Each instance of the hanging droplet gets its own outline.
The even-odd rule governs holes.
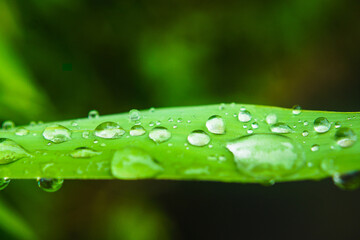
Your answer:
[[[61,125],[55,124],[57,125],[53,125],[46,127],[42,134],[45,139],[50,141],[54,143],[62,143],[70,140],[71,138],[71,131],[67,128]]]
[[[0,164],[8,164],[16,161],[21,159],[25,157],[30,157],[31,155],[22,147],[18,144],[12,140],[4,138],[0,138]]]
[[[285,136],[274,134],[255,134],[241,137],[226,144],[226,148],[233,154],[236,165],[239,171],[260,179],[271,180],[294,173],[300,169],[305,163],[305,154],[300,144]]]
[[[217,115],[213,115],[208,119],[206,123],[206,128],[207,126],[208,131],[214,134],[224,134],[225,132],[225,122],[221,116]]]
[[[77,148],[73,151],[70,154],[71,157],[76,158],[90,158],[101,154],[101,152],[98,152],[90,148],[86,147],[81,147]]]
[[[9,184],[10,183],[10,179],[5,177],[6,178],[0,178],[0,190],[2,190],[6,188]]]
[[[351,146],[357,141],[357,137],[354,131],[351,129],[347,127],[342,127],[338,129],[335,134],[335,139],[337,143],[340,147],[346,148]]]
[[[293,131],[287,124],[279,122],[280,123],[276,123],[270,126],[270,128],[271,132],[275,133],[279,133],[284,134],[293,132]]]
[[[265,119],[267,123],[267,124],[272,125],[276,123],[277,123],[277,115],[273,113],[269,113],[266,117],[266,119]]]
[[[307,137],[309,134],[310,133],[306,130],[305,129],[302,133],[302,136]]]
[[[156,143],[162,143],[170,139],[171,137],[171,132],[164,127],[156,127],[152,129],[149,134],[149,138],[155,142]]]
[[[133,147],[129,147],[116,151],[114,154],[111,163],[111,170],[112,174],[115,178],[122,179],[138,179],[151,178],[156,176],[164,170],[162,166],[146,152],[141,149]]]
[[[141,116],[140,111],[136,109],[133,109],[129,111],[129,120],[133,122],[133,121],[137,121],[140,120]]]
[[[2,125],[2,129],[5,130],[10,130],[14,128],[15,126],[14,122],[10,120],[6,120],[8,121],[4,121]]]
[[[338,187],[345,190],[354,190],[360,187],[360,171],[352,171],[344,174],[340,174],[338,173],[334,174],[333,179],[334,184]]]
[[[130,131],[130,135],[133,136],[141,136],[145,134],[146,132],[146,130],[144,129],[145,128],[139,125],[134,125],[136,126],[131,127]]]
[[[240,122],[249,122],[252,118],[252,117],[249,111],[245,110],[241,110],[238,115],[238,118]]]
[[[299,105],[295,105],[294,107],[293,105],[292,111],[293,115],[299,115],[300,114],[302,110],[300,106]]]
[[[90,112],[89,110],[88,117],[90,119],[94,119],[99,118],[99,112],[96,110],[91,110]]]
[[[211,140],[209,135],[203,131],[201,130],[195,130],[188,135],[187,139],[190,144],[194,146],[204,146],[208,144],[209,144],[210,140]]]
[[[314,122],[314,130],[319,133],[324,133],[329,131],[331,127],[331,123],[325,118],[324,117],[321,117],[317,118]]]
[[[25,136],[29,134],[29,130],[28,130],[23,127],[19,127],[21,128],[17,128],[15,132],[16,135],[21,136]]]
[[[320,148],[321,147],[317,144],[314,144],[313,146],[312,144],[311,151],[315,152],[319,150]]]
[[[37,181],[39,187],[46,192],[55,192],[59,190],[62,186],[64,181],[63,179],[53,178],[38,178]]]
[[[120,137],[125,134],[125,130],[116,123],[114,122],[103,122],[96,127],[94,132],[95,136],[102,138],[109,139],[115,139]]]

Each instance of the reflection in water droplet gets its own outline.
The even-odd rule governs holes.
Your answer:
[[[277,115],[273,113],[271,113],[266,116],[266,120],[267,124],[272,125],[276,123],[277,123]]]
[[[300,114],[302,110],[300,106],[299,105],[295,105],[294,107],[293,105],[292,111],[293,115],[299,115]]]
[[[120,137],[125,134],[125,130],[118,125],[117,123],[113,122],[104,122],[100,124],[95,128],[95,132],[94,132],[97,137],[108,139],[115,139]]]
[[[5,130],[10,130],[14,128],[15,126],[14,122],[10,120],[6,120],[8,121],[4,121],[2,125],[2,129]]]
[[[287,124],[279,122],[280,123],[276,123],[270,126],[270,130],[274,133],[283,133],[281,134],[290,133],[294,131],[287,125]]]
[[[132,127],[131,127],[130,131],[130,135],[133,136],[141,136],[145,134],[146,133],[145,129],[141,126],[140,125],[136,125]]]
[[[204,146],[208,144],[209,144],[210,140],[211,140],[209,135],[203,131],[201,130],[195,130],[188,135],[187,139],[190,144],[194,146]]]
[[[0,190],[2,190],[6,188],[9,184],[10,183],[10,179],[8,178],[0,178]]]
[[[86,147],[81,147],[77,148],[73,151],[70,154],[71,157],[76,158],[90,158],[94,156],[100,155],[101,153],[102,152],[98,152],[90,148]]]
[[[300,144],[285,136],[274,134],[254,134],[252,135],[244,136],[227,143],[226,148],[233,154],[236,165],[239,171],[260,179],[272,180],[278,177],[289,175],[295,172],[305,164],[305,155]]]
[[[351,146],[357,141],[357,137],[354,131],[351,129],[347,127],[342,127],[337,130],[335,134],[335,139],[337,143],[340,147],[346,148]]]
[[[140,112],[140,111],[136,109],[133,109],[129,111],[129,120],[131,121],[135,121],[140,120],[141,117]]]
[[[90,112],[89,110],[88,117],[90,119],[94,119],[99,118],[99,112],[96,110],[91,110]]]
[[[352,171],[344,174],[340,174],[338,173],[334,174],[333,179],[334,184],[338,187],[345,190],[354,190],[360,187],[360,171]]]
[[[238,115],[238,118],[240,122],[249,122],[252,118],[252,117],[249,111],[245,110],[241,110]]]
[[[161,143],[166,141],[170,139],[171,137],[171,132],[164,127],[155,127],[150,131],[149,136],[150,139],[157,143]]]
[[[55,124],[57,125],[53,125],[46,127],[42,134],[45,139],[50,141],[54,143],[62,143],[70,140],[71,138],[71,131],[67,128],[61,125]]]
[[[30,157],[31,155],[22,147],[12,140],[4,138],[0,138],[0,164],[8,164],[16,161],[25,157]]]
[[[206,123],[206,128],[207,126],[208,131],[214,134],[224,134],[225,132],[225,122],[222,117],[217,115],[213,115],[208,119]]]
[[[314,122],[314,130],[319,133],[324,133],[330,130],[331,126],[331,124],[327,119],[323,117],[321,117],[317,118]]]
[[[124,179],[139,179],[150,178],[154,177],[163,172],[162,166],[145,151],[141,149],[132,147],[128,147],[115,152],[113,158],[111,162],[111,170],[112,174],[115,178]]]
[[[28,130],[23,127],[19,127],[21,128],[17,128],[15,132],[16,135],[21,136],[25,136],[29,134],[29,130]]]
[[[38,178],[37,181],[39,187],[43,190],[47,192],[55,192],[59,190],[62,186],[64,181],[63,179],[53,178]]]

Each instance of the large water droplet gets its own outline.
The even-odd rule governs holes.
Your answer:
[[[354,190],[360,187],[360,171],[353,171],[343,174],[337,174],[339,173],[334,174],[333,179],[334,184],[340,188],[346,190]]]
[[[45,139],[50,141],[54,143],[60,143],[68,141],[71,139],[71,131],[67,128],[61,125],[56,125],[58,124],[46,127],[42,134]]]
[[[225,122],[222,117],[217,115],[213,115],[208,119],[206,123],[206,128],[207,126],[208,131],[214,134],[224,134],[225,132]]]
[[[113,158],[111,162],[111,171],[113,176],[120,179],[139,179],[150,178],[154,177],[163,171],[162,166],[145,151],[141,149],[132,147],[128,147],[115,152]]]
[[[88,117],[90,119],[95,119],[99,117],[99,112],[96,110],[91,110],[90,112],[89,110]]]
[[[300,114],[302,110],[300,106],[299,105],[295,105],[294,107],[293,105],[292,111],[293,115],[299,115]]]
[[[266,120],[267,124],[272,125],[276,123],[277,123],[277,115],[273,113],[269,113],[266,117]]]
[[[164,127],[155,127],[150,131],[149,136],[150,139],[157,143],[161,143],[166,141],[170,139],[171,137],[171,132]]]
[[[238,118],[240,122],[249,122],[252,118],[252,117],[249,111],[245,110],[241,110],[238,115]]]
[[[287,124],[279,122],[280,123],[276,123],[270,126],[270,128],[271,132],[276,133],[280,133],[282,134],[294,132],[293,131]]]
[[[133,126],[130,130],[130,135],[133,136],[140,136],[144,135],[146,131],[145,131],[144,127],[143,127],[139,125],[137,125]]]
[[[274,134],[254,134],[252,135],[244,136],[227,143],[226,147],[234,156],[234,160],[239,171],[260,179],[264,179],[269,180],[284,176],[289,175],[295,172],[303,166],[305,162],[305,155],[300,144],[285,136]]]
[[[9,184],[10,183],[10,179],[8,178],[1,178],[0,181],[0,190],[2,190],[6,188]]]
[[[14,128],[15,126],[14,122],[10,120],[6,120],[8,121],[4,121],[2,125],[2,128],[5,130],[10,130]]]
[[[136,109],[133,109],[129,111],[129,120],[132,121],[136,121],[140,120],[141,116],[140,111]]]
[[[115,139],[120,137],[125,134],[125,130],[116,123],[114,122],[104,122],[100,124],[95,128],[95,132],[94,132],[97,137],[108,139]]]
[[[190,144],[194,146],[204,146],[208,144],[209,144],[210,140],[211,140],[209,135],[203,131],[201,130],[195,130],[188,135],[187,139]]]
[[[38,178],[37,181],[39,187],[43,190],[47,192],[55,192],[59,190],[62,186],[64,181],[63,179],[53,178]]]
[[[29,134],[29,130],[28,130],[23,127],[19,127],[21,128],[17,128],[15,132],[16,135],[21,136],[25,136]]]
[[[0,138],[0,164],[7,164],[16,161],[25,157],[29,157],[30,155],[26,150],[15,142],[9,139],[4,138]]]
[[[73,151],[70,154],[71,157],[76,158],[90,158],[94,156],[100,155],[101,153],[102,152],[98,152],[90,148],[86,147],[81,147],[77,148]]]
[[[342,127],[338,129],[335,134],[335,139],[338,145],[344,148],[350,147],[351,146],[357,141],[357,137],[354,131],[351,129],[347,127]]]
[[[327,119],[323,117],[321,117],[317,118],[314,122],[314,130],[319,133],[324,133],[330,130],[331,126],[331,124]]]

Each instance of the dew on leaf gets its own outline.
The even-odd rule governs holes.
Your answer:
[[[204,146],[208,144],[209,144],[210,140],[211,140],[209,135],[203,131],[201,130],[195,130],[188,135],[187,139],[190,144],[194,146],[200,146],[198,147]]]
[[[115,139],[120,137],[125,134],[125,130],[118,124],[114,122],[103,122],[96,127],[94,132],[95,136],[102,138],[109,139]]]
[[[56,124],[54,125],[53,125],[46,127],[42,134],[45,139],[50,141],[54,143],[62,143],[70,140],[71,138],[71,131],[67,128],[61,125]]]
[[[225,122],[223,118],[221,116],[217,115],[212,115],[206,122],[206,126],[209,132],[213,133],[214,134],[224,134],[225,132]]]

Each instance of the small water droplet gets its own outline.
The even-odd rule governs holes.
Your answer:
[[[248,129],[247,132],[248,134],[252,134],[253,132],[253,130],[252,129]]]
[[[90,132],[88,131],[84,131],[82,134],[82,136],[83,138],[88,139],[90,135]]]
[[[308,121],[305,120],[303,124],[305,125],[303,126],[308,126],[309,122],[308,124]]]
[[[310,133],[306,130],[305,129],[302,133],[302,136],[307,137],[309,134]]]
[[[266,117],[266,120],[267,124],[272,125],[276,123],[277,123],[277,115],[273,113],[269,113]]]
[[[251,125],[253,129],[257,129],[259,126],[257,122],[253,122]]]
[[[347,127],[342,127],[338,129],[335,134],[335,139],[337,143],[340,147],[346,148],[351,146],[357,141],[357,137],[354,131],[351,129]]]
[[[14,128],[15,126],[14,122],[10,120],[6,120],[8,121],[4,121],[2,125],[2,129],[5,130],[10,130]]]
[[[90,112],[89,110],[88,117],[90,119],[94,119],[99,118],[99,112],[96,110],[91,110]]]
[[[214,134],[224,134],[225,132],[225,122],[221,116],[217,115],[213,115],[208,119],[206,123],[206,128],[207,126],[208,131]]]
[[[311,151],[315,152],[319,150],[320,148],[321,147],[317,144],[314,144],[313,146],[312,144]]]
[[[112,174],[115,178],[124,179],[138,179],[151,178],[156,176],[164,170],[161,165],[146,152],[141,149],[133,147],[129,147],[116,151],[114,154],[111,163],[111,170]]]
[[[300,144],[297,143],[288,137],[276,134],[253,134],[236,139],[227,143],[226,148],[233,154],[236,165],[239,171],[260,179],[272,180],[280,177],[292,174],[305,164],[305,155]]]
[[[25,136],[29,134],[29,130],[28,130],[23,127],[19,127],[21,128],[17,128],[15,132],[16,135],[21,136]]]
[[[210,140],[211,140],[209,135],[203,131],[201,130],[195,130],[188,135],[187,139],[190,144],[194,146],[204,146],[208,144],[209,144]]]
[[[9,184],[10,183],[10,179],[5,177],[6,178],[0,178],[0,190],[2,190],[6,188]]]
[[[221,103],[219,106],[219,110],[224,110],[226,106],[224,103]]]
[[[331,123],[326,119],[328,118],[321,117],[317,118],[314,122],[314,130],[319,133],[324,133],[330,130],[331,126]]]
[[[170,139],[171,137],[171,132],[164,127],[156,127],[152,129],[149,134],[149,138],[155,142],[156,143],[162,143]]]
[[[241,110],[238,115],[238,118],[240,122],[249,122],[252,118],[252,117],[249,111],[245,110]]]
[[[279,122],[280,123],[276,123],[270,126],[270,128],[271,132],[276,133],[282,133],[282,134],[294,132],[293,131],[287,124]]]
[[[120,137],[125,134],[125,130],[116,123],[114,122],[103,122],[96,127],[95,130],[94,134],[98,137],[108,139],[115,139]]]
[[[63,179],[53,178],[38,178],[37,181],[39,187],[46,192],[55,192],[59,190],[62,186],[64,181]]]
[[[341,127],[341,123],[340,122],[336,122],[335,124],[335,128],[340,128]]]
[[[90,158],[101,154],[101,152],[98,152],[90,148],[86,147],[81,147],[77,148],[73,151],[70,154],[71,157],[76,158]]]
[[[354,190],[360,187],[360,171],[352,171],[344,174],[340,174],[338,173],[334,174],[333,179],[334,184],[338,187],[345,190]]]
[[[131,127],[130,131],[130,135],[133,136],[141,136],[145,134],[146,132],[146,130],[144,129],[145,128],[139,125],[134,125],[136,126]]]
[[[155,125],[155,122],[151,121],[149,124],[150,128],[151,127]]]
[[[0,138],[0,164],[8,164],[16,161],[21,159],[25,157],[30,157],[31,155],[22,147],[18,144],[12,140],[4,138]]]
[[[177,122],[180,123],[184,120],[182,118],[178,118]]]
[[[42,134],[45,139],[50,141],[54,143],[62,143],[70,140],[71,138],[71,131],[67,128],[61,125],[55,124],[57,125],[53,125],[46,127]]]
[[[129,120],[133,122],[139,120],[140,120],[141,116],[140,111],[136,109],[133,109],[129,111]]]
[[[297,115],[301,114],[302,109],[301,108],[299,105],[295,105],[294,107],[293,105],[292,111],[293,115]]]
[[[149,111],[150,113],[154,113],[155,112],[155,108],[153,107],[149,109]]]
[[[168,120],[169,122],[173,122],[174,121],[173,118],[170,117]]]

